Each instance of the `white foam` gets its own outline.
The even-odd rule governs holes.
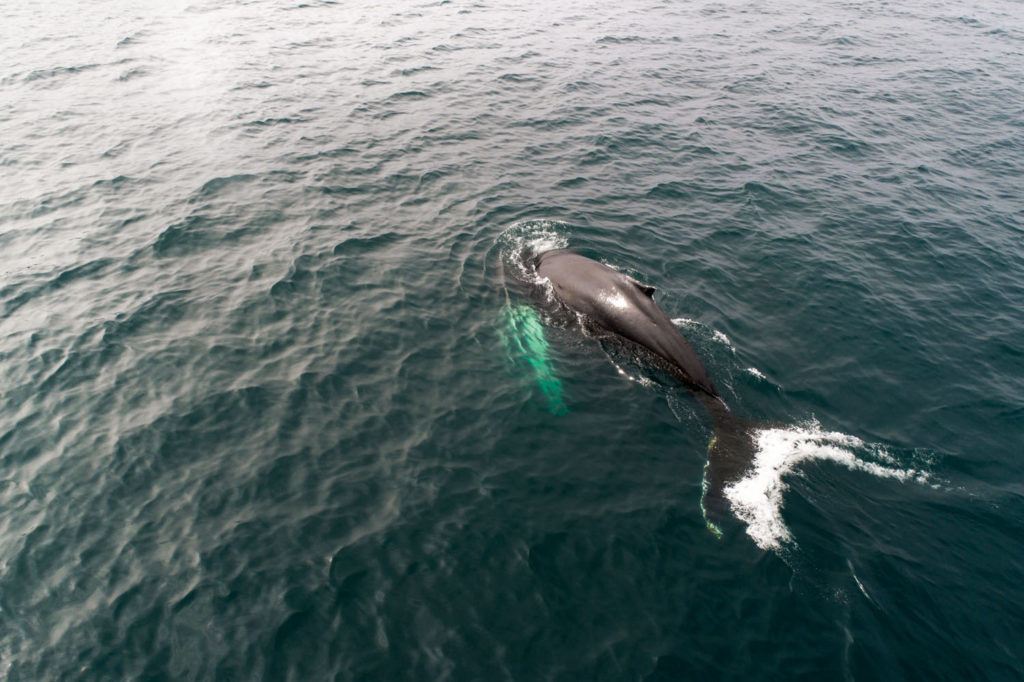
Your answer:
[[[704,324],[694,319],[683,317],[671,318],[671,322],[678,327],[704,327]],[[733,353],[737,351],[726,334],[716,329],[710,328],[712,333],[712,338],[717,342],[728,346]]]
[[[540,220],[525,220],[514,223],[506,229],[499,239],[509,244],[515,249],[524,249],[533,254],[542,253],[549,250],[564,248],[568,247],[568,240],[564,233],[567,229],[566,225],[559,221],[544,219]]]
[[[856,573],[852,561],[847,560],[847,565],[854,580],[857,586],[861,592],[869,601],[874,602],[874,600],[868,592],[859,578]]]
[[[754,367],[749,367],[744,370],[760,380],[767,380],[767,377],[760,371]]]
[[[757,450],[752,466],[744,477],[726,488],[724,492],[731,505],[733,513],[747,525],[747,532],[759,547],[765,550],[776,550],[795,543],[782,518],[783,497],[788,487],[783,479],[800,463],[811,460],[827,460],[841,464],[852,470],[858,470],[882,477],[927,482],[927,475],[917,470],[893,468],[871,461],[860,459],[854,452],[869,450],[876,456],[887,461],[893,461],[892,456],[879,447],[870,447],[858,438],[843,433],[822,431],[817,422],[806,425],[762,430],[756,433]]]
[[[568,245],[568,240],[564,237],[553,232],[541,232],[530,236],[524,240],[524,246],[532,253],[537,254],[552,250],[566,248]]]
[[[733,353],[735,353],[735,349],[727,335],[722,332],[718,330],[713,330],[713,337],[715,340],[728,346]]]
[[[567,227],[561,222],[550,220],[528,220],[511,224],[498,238],[501,259],[505,266],[516,271],[520,280],[541,283],[535,269],[527,263],[536,255],[550,250],[568,247]]]

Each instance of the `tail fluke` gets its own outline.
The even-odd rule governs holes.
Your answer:
[[[717,536],[721,536],[720,521],[729,512],[730,503],[725,494],[726,488],[744,475],[752,464],[758,450],[757,431],[774,426],[770,423],[744,419],[733,415],[720,398],[707,396],[703,399],[713,421],[713,435],[708,447],[708,458],[704,468],[701,505],[704,518],[708,529]]]

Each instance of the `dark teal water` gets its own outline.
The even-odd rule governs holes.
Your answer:
[[[1007,680],[1024,678],[1024,14],[1019,1],[518,3],[58,2],[0,9],[0,677],[10,680],[831,680]],[[513,354],[502,275],[519,251],[566,244],[657,287],[659,302],[692,341],[734,412],[783,425],[761,434],[755,466],[732,491],[721,539],[706,530],[698,502],[711,425],[699,402],[631,353],[549,323],[544,331],[565,414],[557,414],[530,366]]]

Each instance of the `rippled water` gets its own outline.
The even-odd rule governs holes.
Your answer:
[[[61,3],[2,8],[0,96],[0,669],[6,680],[75,679],[612,679],[1014,679],[1024,676],[1024,483],[1020,463],[1024,410],[1024,12],[1013,2],[539,3],[336,4],[329,2]],[[529,305],[502,286],[512,251],[564,243],[657,287],[657,299],[693,343],[734,412],[776,425],[760,434],[755,465],[730,493],[734,509],[719,538],[706,529],[699,503],[710,425],[698,402],[641,358],[540,317],[547,378],[517,354],[515,306]]]

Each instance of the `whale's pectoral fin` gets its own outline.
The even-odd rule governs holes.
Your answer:
[[[629,278],[630,282],[635,286],[645,295],[650,298],[653,298],[653,294],[655,293],[656,289],[655,287],[642,283],[632,278]]]
[[[508,332],[506,337],[507,349],[513,360],[522,359],[531,367],[540,387],[548,400],[550,412],[556,415],[563,415],[568,412],[562,393],[562,384],[556,375],[551,360],[549,347],[545,338],[543,325],[536,311],[531,306],[507,304],[506,309]]]

